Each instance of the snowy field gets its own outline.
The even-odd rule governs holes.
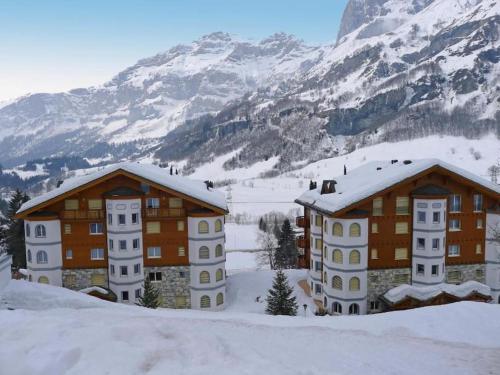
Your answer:
[[[368,316],[320,317],[309,316],[275,317],[262,314],[264,304],[255,302],[256,294],[263,294],[270,285],[271,271],[244,273],[231,277],[228,287],[228,307],[225,312],[215,313],[184,310],[153,310],[104,302],[83,294],[56,287],[13,280],[1,298],[17,310],[0,310],[0,373],[9,375],[112,374],[302,374],[499,374],[500,363],[500,306],[469,302]],[[300,270],[289,273],[290,280],[301,279]],[[299,295],[300,302],[307,301],[306,295]]]

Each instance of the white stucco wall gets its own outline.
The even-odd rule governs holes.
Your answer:
[[[495,240],[494,240],[492,232],[490,228],[500,228],[500,213],[487,213],[486,218],[486,243],[485,250],[486,272],[486,283],[491,289],[493,302],[500,303],[500,242]]]
[[[6,286],[11,279],[11,274],[12,256],[5,253],[1,253],[3,254],[0,254],[0,291]]]

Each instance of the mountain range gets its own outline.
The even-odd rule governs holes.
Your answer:
[[[328,45],[312,46],[291,35],[278,33],[256,43],[221,32],[209,34],[190,44],[176,46],[163,53],[141,60],[101,86],[75,89],[64,93],[26,95],[0,107],[0,163],[9,168],[38,158],[77,157],[108,163],[124,159],[151,159],[159,161],[183,161],[185,174],[217,156],[231,152],[235,155],[223,165],[227,169],[246,166],[274,157],[278,160],[273,168],[276,172],[294,168],[298,165],[351,151],[356,148],[375,143],[414,138],[431,134],[448,134],[475,137],[492,132],[500,136],[500,1],[491,0],[350,0],[344,12],[337,40]]]

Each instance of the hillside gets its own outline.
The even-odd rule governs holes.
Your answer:
[[[354,149],[379,142],[411,139],[432,134],[463,135],[473,139],[489,132],[500,134],[499,93],[500,48],[498,24],[500,20],[500,2],[490,0],[351,0],[346,7],[337,43],[323,46],[310,46],[287,34],[276,34],[259,42],[251,42],[220,32],[207,35],[189,45],[181,45],[152,57],[141,60],[99,87],[76,89],[66,93],[28,95],[0,107],[0,162],[6,167],[13,167],[32,159],[68,155],[114,162],[123,158],[136,159],[153,156],[164,161],[189,160],[184,171],[189,172],[213,157],[238,151],[225,167],[229,169],[247,166],[276,157],[276,168],[288,170],[298,161],[312,161],[347,153]]]

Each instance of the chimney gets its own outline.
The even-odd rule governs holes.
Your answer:
[[[397,159],[393,159],[392,161],[391,159],[391,164],[394,164],[398,162],[398,160]]]
[[[348,174],[347,173],[347,169],[345,164],[344,166],[344,175]]]
[[[173,175],[173,166],[170,166],[170,175]]]
[[[204,183],[206,184],[207,190],[211,190],[209,189],[214,187],[213,181],[205,180]]]
[[[63,180],[58,180],[57,183],[56,187],[58,188],[59,187],[63,184]]]
[[[335,185],[338,183],[334,180],[324,180],[322,184],[321,192],[322,196],[324,194],[328,194],[335,193]]]

